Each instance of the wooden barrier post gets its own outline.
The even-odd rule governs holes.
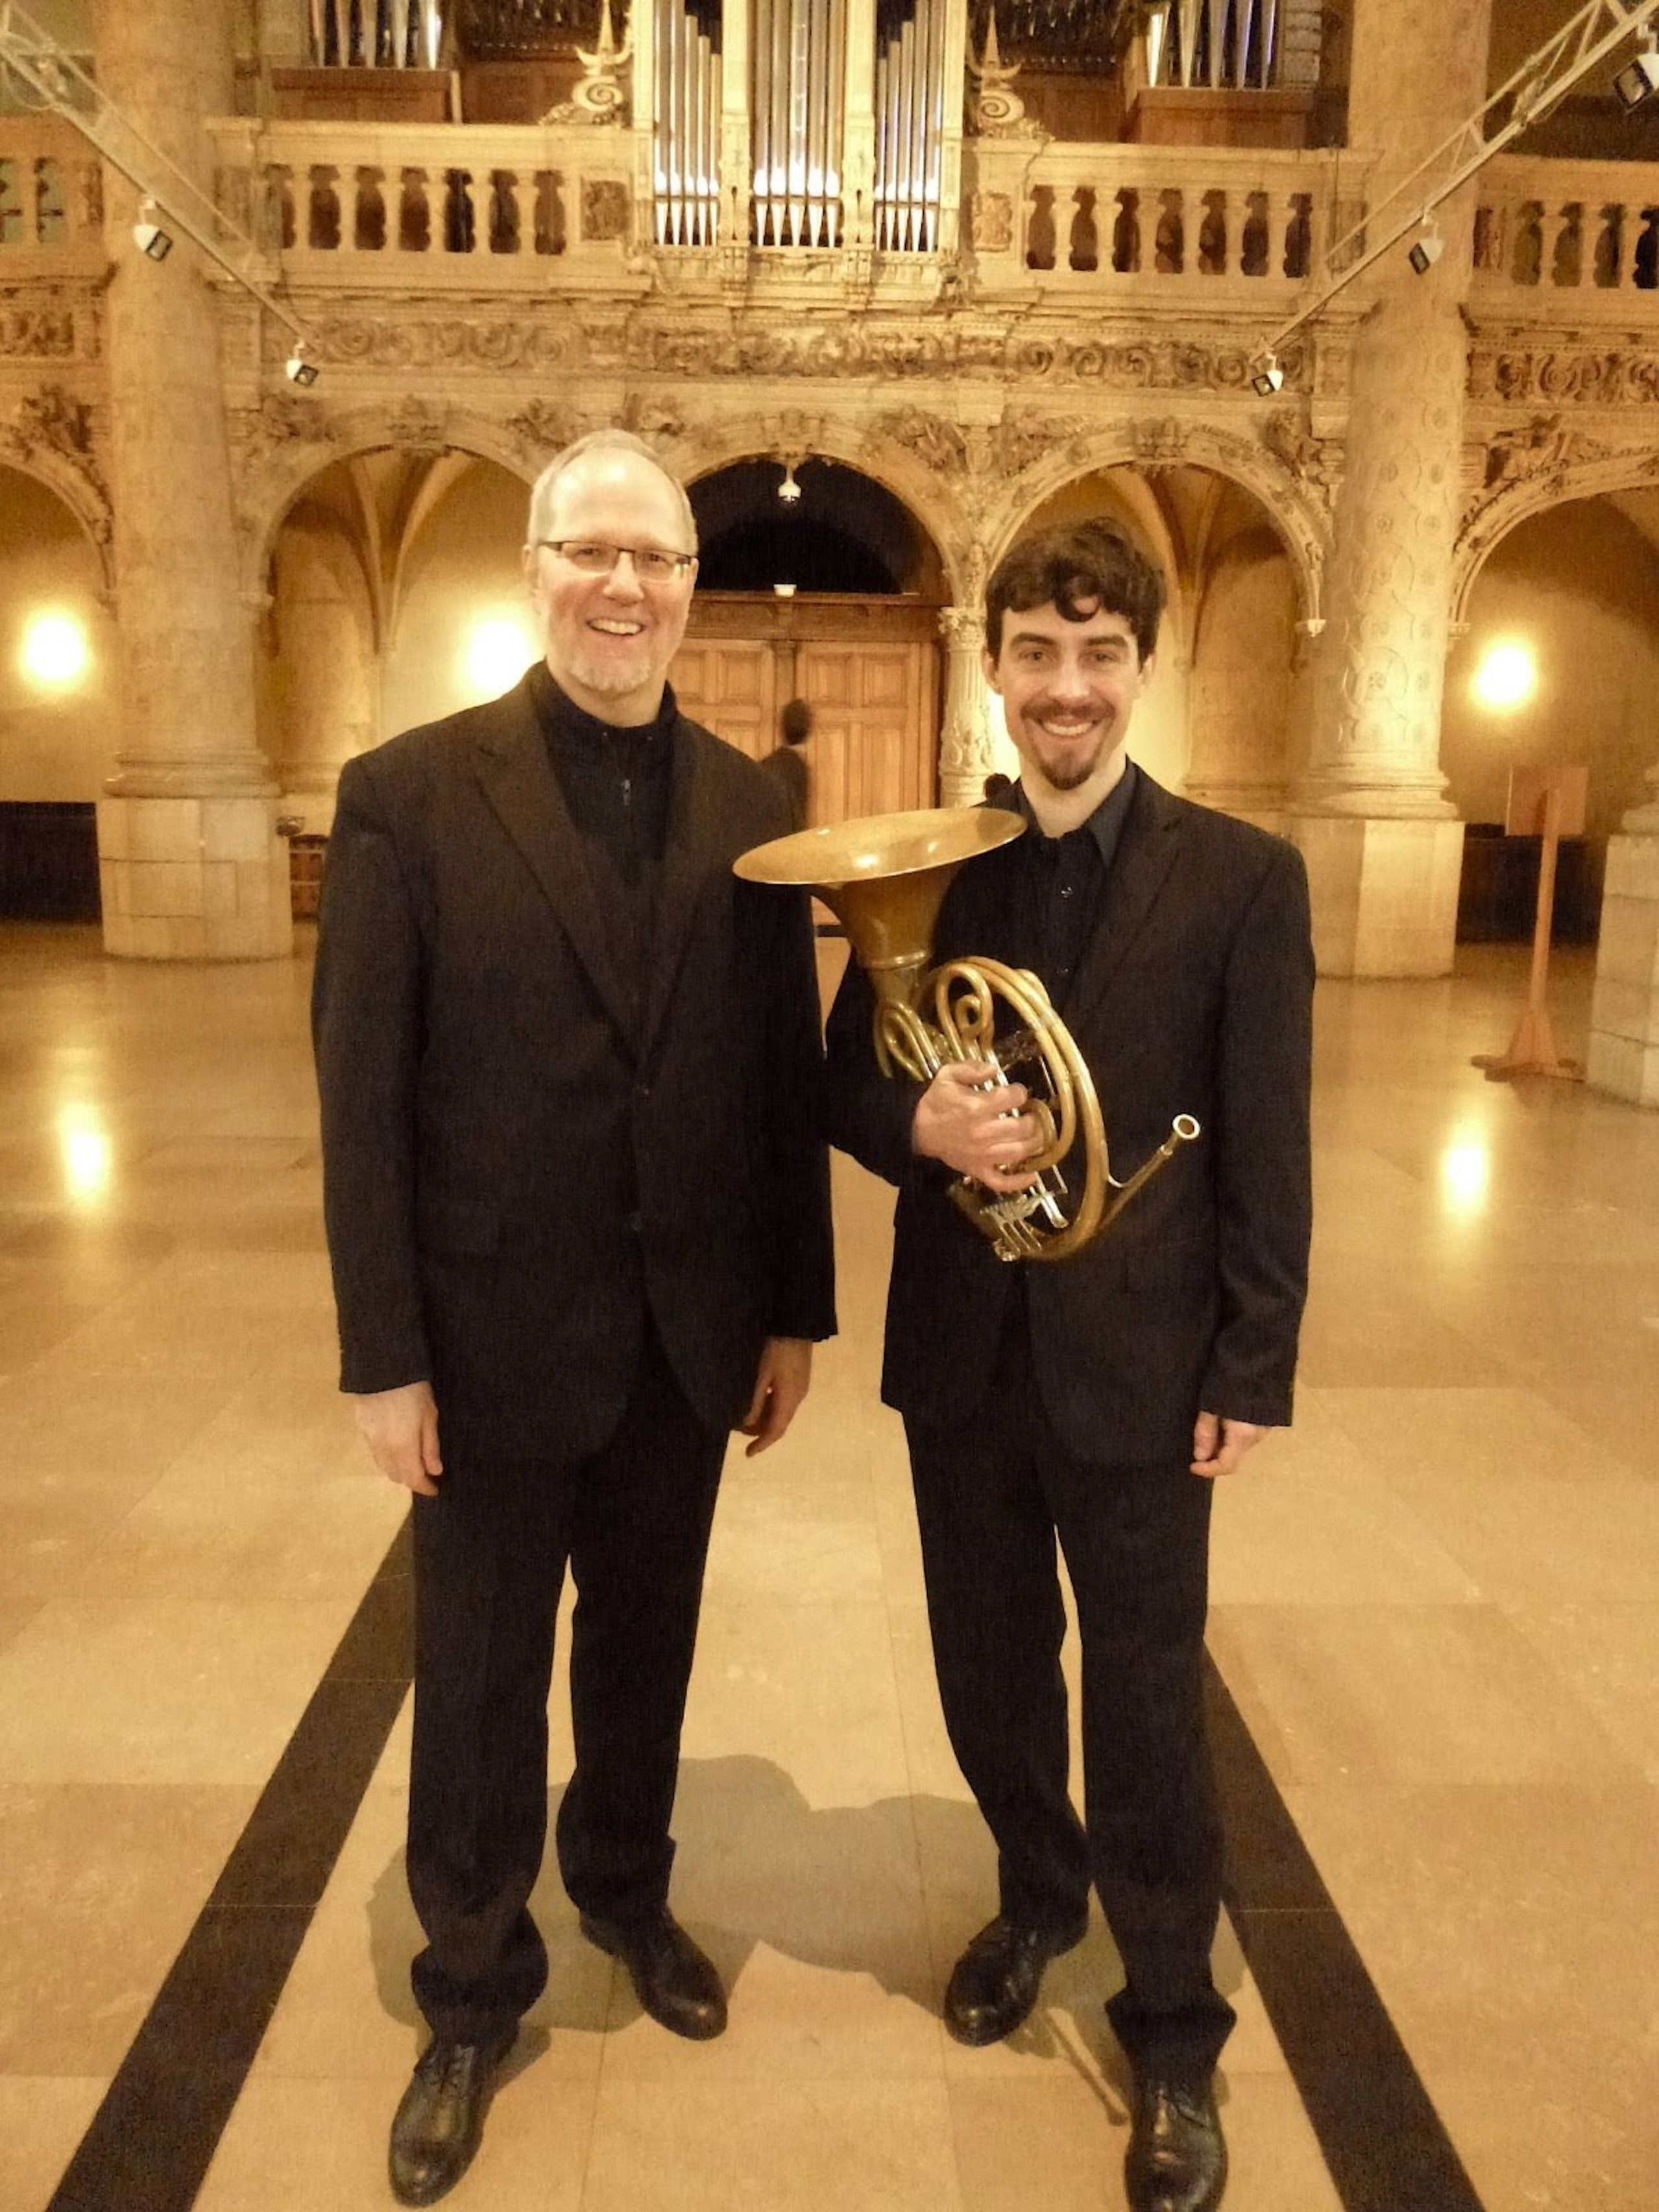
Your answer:
[[[1511,771],[1505,835],[1543,834],[1528,999],[1505,1053],[1474,1056],[1473,1064],[1484,1069],[1489,1080],[1507,1079],[1521,1074],[1537,1074],[1567,1080],[1583,1080],[1583,1066],[1560,1057],[1556,1049],[1547,1008],[1547,981],[1559,846],[1562,835],[1582,835],[1585,820],[1589,771],[1583,766],[1563,765],[1542,769]]]

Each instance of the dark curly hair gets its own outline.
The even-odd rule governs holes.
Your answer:
[[[1166,591],[1161,570],[1127,532],[1114,521],[1099,517],[1040,532],[1016,544],[995,566],[986,591],[986,644],[994,660],[1000,654],[1005,616],[1053,604],[1065,619],[1081,623],[1100,611],[1120,616],[1130,627],[1143,663],[1155,650]]]

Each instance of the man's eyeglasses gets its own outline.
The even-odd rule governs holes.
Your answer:
[[[680,575],[694,563],[696,555],[648,547],[621,546],[603,542],[579,540],[541,540],[536,542],[562,557],[580,573],[596,576],[609,575],[624,554],[630,559],[636,577],[644,582],[664,583]]]

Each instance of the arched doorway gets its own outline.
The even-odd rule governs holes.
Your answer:
[[[283,784],[284,811],[306,839],[320,839],[331,823],[335,788],[343,761],[387,737],[510,688],[538,652],[519,571],[528,487],[500,464],[453,449],[416,453],[386,447],[333,461],[308,480],[288,507],[272,540],[259,687],[260,739]]]
[[[102,564],[81,520],[54,489],[22,470],[0,465],[0,915],[13,918],[97,920],[99,881],[94,807],[114,756],[113,702],[118,696],[118,635],[104,599]]]
[[[1659,487],[1650,485],[1565,501],[1527,517],[1498,541],[1468,589],[1462,625],[1449,657],[1440,757],[1453,801],[1468,823],[1459,936],[1520,939],[1530,933],[1537,859],[1529,841],[1502,837],[1510,771],[1557,764],[1583,765],[1589,772],[1585,836],[1564,845],[1558,882],[1557,936],[1585,943],[1596,936],[1607,842],[1627,811],[1654,799],[1649,774],[1659,766]]]
[[[814,459],[798,463],[789,477],[778,460],[740,460],[690,485],[701,547],[698,585],[684,644],[671,673],[683,709],[755,757],[773,748],[781,708],[791,698],[805,699],[814,715],[807,746],[812,823],[927,805],[936,798],[940,685],[938,611],[948,596],[938,549],[904,503],[871,477],[835,462]]]

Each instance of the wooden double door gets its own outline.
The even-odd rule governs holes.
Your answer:
[[[810,778],[809,823],[817,825],[861,815],[930,806],[937,803],[940,657],[935,608],[908,599],[854,599],[836,595],[709,594],[695,599],[685,641],[669,673],[682,710],[750,755],[760,758],[777,744],[778,713],[792,696],[805,699],[813,710],[812,734],[804,747]]]

